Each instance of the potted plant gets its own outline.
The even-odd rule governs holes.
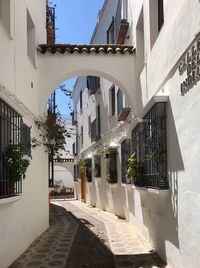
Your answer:
[[[142,184],[142,179],[141,181],[142,175],[142,171],[143,165],[140,163],[138,163],[137,158],[135,153],[134,153],[129,157],[128,161],[126,177],[129,181],[131,181],[136,185],[141,186]]]
[[[28,168],[30,164],[30,160],[28,159],[24,159],[23,156],[24,145],[20,144],[12,144],[7,147],[6,151],[5,164],[8,169],[9,179],[9,183],[10,193],[13,194],[14,192],[14,186],[15,184],[23,179],[25,179],[26,175],[27,168]]]

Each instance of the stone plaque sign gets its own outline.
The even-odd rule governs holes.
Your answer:
[[[185,95],[200,79],[200,35],[197,36],[194,41],[184,55],[179,63],[179,67],[178,65],[179,70],[179,74],[182,75],[186,72],[186,77],[181,84],[180,88],[182,96],[183,95]]]

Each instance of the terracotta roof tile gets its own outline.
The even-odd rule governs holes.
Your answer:
[[[113,44],[115,45],[105,44],[94,44],[86,45],[58,44],[50,45],[46,44],[42,44],[38,46],[38,50],[42,53],[40,54],[45,54],[48,52],[55,54],[57,51],[61,54],[68,53],[72,54],[77,52],[78,53],[88,53],[86,54],[95,53],[97,54],[102,53],[106,54],[110,53],[114,54],[119,53],[123,54],[127,53],[131,54],[134,53],[135,49],[133,46],[129,45],[121,45]]]

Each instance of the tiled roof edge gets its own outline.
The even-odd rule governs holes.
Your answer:
[[[72,54],[76,52],[80,54],[84,53],[84,52],[88,54],[93,53],[99,54],[100,53],[106,54],[110,53],[115,54],[118,52],[122,54],[128,53],[130,54],[134,53],[135,49],[134,47],[130,45],[126,45],[112,44],[113,45],[107,44],[92,44],[88,45],[66,44],[58,44],[50,45],[46,44],[42,44],[38,46],[38,50],[39,50],[41,54],[45,54],[48,52],[54,54],[57,52],[61,54],[68,53]]]

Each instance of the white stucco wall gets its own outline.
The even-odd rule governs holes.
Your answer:
[[[73,168],[74,164],[73,162],[57,163],[55,161],[54,168],[54,181],[62,181],[61,185],[67,188],[74,188],[74,175],[73,177],[74,170]]]
[[[137,33],[136,28],[140,16],[143,11],[144,37],[144,67],[141,72],[136,69],[135,78],[136,88],[132,88],[136,93],[137,100],[136,115],[145,114],[149,108],[143,108],[147,105],[150,105],[152,96],[169,96],[167,107],[167,130],[168,172],[170,189],[166,191],[150,191],[138,189],[133,186],[121,184],[120,171],[120,143],[124,137],[130,137],[130,132],[136,123],[134,121],[114,131],[95,144],[91,144],[89,138],[84,138],[84,145],[81,152],[83,157],[95,155],[99,146],[105,143],[109,144],[115,142],[118,146],[118,175],[118,184],[111,186],[106,183],[105,161],[102,157],[102,178],[93,178],[92,183],[87,183],[87,193],[86,198],[88,203],[126,218],[137,226],[142,233],[149,239],[162,258],[173,268],[200,267],[198,243],[200,242],[198,237],[200,222],[199,212],[200,206],[200,196],[199,165],[200,143],[199,132],[200,126],[198,118],[200,113],[199,96],[200,81],[184,96],[181,95],[180,86],[185,76],[180,76],[178,70],[178,63],[182,54],[184,53],[199,31],[199,18],[198,13],[200,6],[200,1],[164,1],[164,23],[156,39],[155,37],[155,29],[150,27],[150,18],[149,14],[151,1],[135,0],[137,1],[129,1],[130,13],[132,14],[131,29],[132,42],[136,45],[136,65],[140,60],[137,45]],[[110,1],[105,9],[93,40],[94,43],[105,42],[107,28],[115,11],[115,1]],[[101,94],[103,99],[104,115],[103,131],[109,131],[109,120],[108,83],[101,79]],[[87,122],[84,112],[93,113],[93,106],[89,101],[86,92],[83,99],[87,104],[79,121]],[[81,87],[84,91],[85,85],[81,77],[76,89],[78,93]],[[80,182],[75,184],[77,193],[80,199]],[[152,35],[156,40],[152,47]],[[98,92],[95,101],[99,98]],[[75,99],[78,103],[78,94]]]
[[[23,0],[21,1],[11,0],[11,31],[9,33],[0,19],[0,57],[1,61],[0,70],[0,97],[3,99],[15,109],[23,116],[23,120],[27,125],[31,126],[31,137],[38,137],[37,129],[34,123],[34,118],[39,115],[39,109],[40,103],[37,95],[42,88],[38,88],[37,77],[37,55],[36,58],[36,65],[33,65],[27,55],[27,29],[26,16],[27,8],[35,25],[36,37],[36,45],[40,43],[46,42],[46,30],[45,26],[46,18],[46,0],[39,0],[36,5],[34,0]],[[23,253],[30,244],[43,232],[47,229],[49,224],[48,209],[48,178],[47,169],[48,167],[47,156],[44,151],[44,148],[41,147],[32,151],[32,158],[30,167],[28,169],[26,178],[23,182],[23,191],[21,196],[12,198],[0,199],[0,268],[7,268],[19,255]],[[12,241],[18,241],[17,244]],[[31,89],[31,81],[33,85]]]

